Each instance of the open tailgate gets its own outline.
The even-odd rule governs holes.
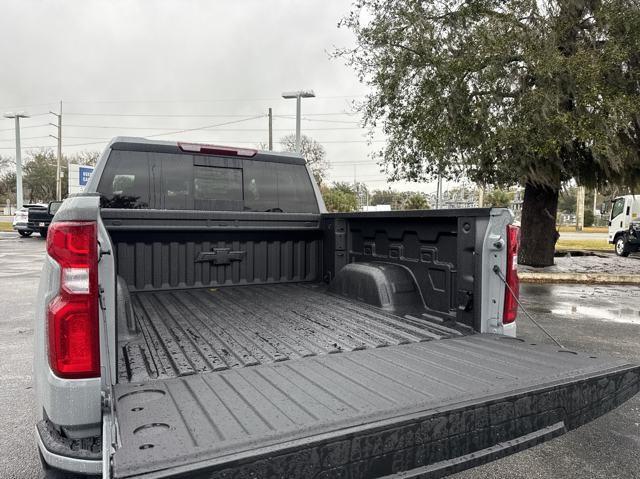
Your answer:
[[[112,475],[117,478],[204,477],[208,478],[267,477],[307,478],[314,477],[379,477],[407,471],[402,477],[439,477],[530,447],[581,425],[613,409],[634,395],[640,389],[640,367],[618,360],[567,351],[500,336],[480,334],[465,337],[322,356],[136,384],[115,385],[115,415],[119,440],[111,461]]]

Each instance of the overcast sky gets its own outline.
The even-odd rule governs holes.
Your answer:
[[[225,0],[3,0],[0,9],[0,39],[3,69],[0,78],[0,112],[23,110],[33,117],[22,121],[23,148],[55,145],[55,128],[46,125],[56,119],[47,112],[63,101],[63,150],[67,153],[79,150],[101,150],[111,136],[125,135],[187,140],[251,147],[267,140],[267,108],[274,108],[274,141],[295,131],[295,101],[280,99],[283,90],[314,89],[318,98],[303,100],[303,132],[325,145],[331,166],[330,178],[335,181],[353,181],[354,174],[372,188],[386,188],[386,180],[368,154],[383,145],[383,136],[377,135],[372,145],[367,145],[364,130],[359,127],[359,116],[353,114],[351,102],[361,100],[367,89],[342,61],[328,58],[334,47],[353,44],[351,32],[336,27],[340,18],[347,13],[351,3],[344,0]],[[11,120],[3,119],[0,123],[0,155],[13,155],[14,135]],[[433,192],[435,185],[402,184],[391,186]],[[173,131],[205,126],[210,129],[168,134]]]

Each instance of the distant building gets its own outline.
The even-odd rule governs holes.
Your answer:
[[[514,214],[515,218],[519,221],[521,219],[523,202],[524,202],[524,189],[520,187],[516,187],[512,189],[514,196],[510,206],[510,208]]]
[[[477,190],[468,188],[461,187],[447,190],[442,193],[442,197],[441,208],[446,209],[473,208],[478,206],[478,195]]]
[[[364,205],[361,211],[367,212],[386,211],[391,211],[391,205],[380,204],[382,205]]]

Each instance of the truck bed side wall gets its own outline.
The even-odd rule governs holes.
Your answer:
[[[429,314],[442,318],[456,319],[460,323],[479,329],[480,313],[480,258],[490,210],[441,210],[400,212],[331,214],[324,217],[325,245],[323,263],[323,277],[329,281],[347,264],[353,262],[379,262],[397,264],[408,269],[416,282]]]
[[[411,273],[419,289],[428,314],[445,319],[452,319],[480,330],[480,280],[482,251],[490,210],[486,209],[311,215],[214,213],[141,210],[102,210],[102,217],[114,243],[116,270],[132,291],[305,281],[331,281],[342,267],[351,262],[382,262],[400,265]],[[228,261],[198,261],[202,254],[211,253],[221,249]]]

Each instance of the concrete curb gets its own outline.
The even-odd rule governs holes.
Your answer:
[[[565,283],[578,284],[582,283],[587,284],[640,284],[640,274],[636,275],[622,275],[602,273],[553,273],[519,272],[518,275],[522,283]]]

